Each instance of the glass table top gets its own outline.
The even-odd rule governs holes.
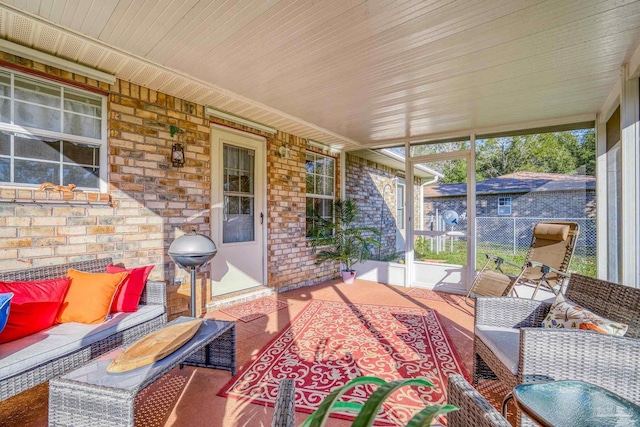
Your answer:
[[[104,355],[94,361],[83,366],[62,376],[62,378],[76,381],[88,384],[128,390],[136,390],[147,383],[150,378],[154,378],[162,374],[172,367],[176,365],[184,353],[202,346],[204,342],[225,332],[234,322],[206,319],[192,338],[177,351],[156,362],[123,373],[110,373],[105,370],[115,357],[122,352],[123,348],[118,349]],[[166,325],[191,321],[193,319],[188,317],[179,317]]]
[[[558,382],[523,384],[516,386],[513,391],[513,396],[519,408],[533,420],[544,426],[580,427],[621,426],[640,426],[640,407],[607,390],[591,384],[579,381],[556,381]]]

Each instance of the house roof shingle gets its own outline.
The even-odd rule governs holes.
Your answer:
[[[478,182],[476,186],[476,195],[489,194],[519,193],[538,192],[565,191],[595,190],[595,177],[584,175],[571,175],[551,173],[531,172],[517,172]],[[442,197],[461,196],[466,195],[466,184],[446,184],[430,187],[425,187],[424,192],[424,197]]]

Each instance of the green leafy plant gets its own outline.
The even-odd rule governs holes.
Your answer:
[[[351,271],[354,264],[361,261],[369,256],[372,247],[378,247],[380,243],[377,237],[381,234],[377,228],[357,225],[360,218],[360,212],[356,203],[350,199],[334,201],[334,218],[330,220],[316,215],[312,229],[310,242],[312,249],[316,254],[318,264],[327,261],[339,261],[343,263],[346,271]],[[324,249],[318,251],[319,246]]]
[[[301,426],[304,427],[323,427],[331,412],[350,412],[357,415],[353,422],[351,427],[365,427],[372,426],[379,411],[385,400],[394,392],[404,386],[423,386],[432,387],[431,383],[423,379],[417,378],[399,380],[388,382],[376,377],[363,376],[355,379],[331,392],[321,403],[317,410],[310,415]],[[405,427],[424,427],[429,426],[435,417],[458,409],[454,405],[435,405],[427,407],[416,413]],[[337,400],[346,392],[355,386],[369,384],[379,386],[366,401],[364,405],[353,402],[346,402]]]

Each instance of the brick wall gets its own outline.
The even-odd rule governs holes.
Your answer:
[[[477,195],[477,217],[489,217],[498,216],[498,199],[502,197],[511,197],[511,216],[520,217],[573,218],[596,218],[595,190],[581,191],[535,192],[513,194],[509,193],[496,195]],[[466,210],[466,196],[450,197],[424,198],[425,222],[428,215],[435,214],[436,207],[440,214],[446,210],[454,210],[460,214]]]
[[[188,273],[178,268],[167,255],[168,246],[175,239],[191,229],[210,236],[210,120],[242,130],[260,132],[227,122],[206,117],[202,106],[120,80],[112,86],[4,53],[1,60],[19,67],[108,92],[108,193],[62,193],[25,189],[1,188],[0,194],[0,271],[109,256],[128,267],[155,264],[150,279],[168,281],[168,310],[170,318],[187,313],[190,293]],[[279,288],[315,283],[337,275],[337,267],[328,264],[316,266],[305,239],[305,140],[279,131],[276,135],[267,135],[268,213],[268,286]],[[199,313],[211,298],[207,269],[198,272],[197,295]],[[171,146],[180,141],[185,147],[186,165],[182,168],[172,167],[170,160]],[[285,143],[290,148],[291,158],[282,158],[277,150]],[[179,126],[181,132],[171,137],[169,125]],[[176,278],[182,279],[182,286],[173,285]]]
[[[289,289],[297,286],[313,284],[338,276],[340,266],[336,263],[316,264],[306,239],[306,151],[313,151],[330,157],[330,154],[307,146],[306,140],[283,132],[267,137],[268,149],[267,160],[268,228],[269,242],[267,268],[269,285],[281,289]],[[337,183],[336,193],[339,193],[339,185],[340,167],[338,159],[334,156],[335,160]],[[289,155],[285,157],[280,154],[280,149],[283,145],[288,151]]]
[[[346,195],[355,201],[360,209],[362,220],[359,224],[379,229],[383,233],[380,237],[381,245],[380,250],[374,248],[373,258],[381,260],[396,253],[396,191],[397,177],[394,171],[390,168],[353,155],[349,154],[346,157]]]

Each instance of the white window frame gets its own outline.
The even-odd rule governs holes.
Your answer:
[[[332,195],[323,195],[312,193],[306,192],[305,203],[305,210],[306,212],[307,199],[317,199],[330,200],[334,202],[336,198],[336,170],[337,162],[335,158],[333,157],[317,153],[313,151],[306,151],[305,156],[305,163],[306,161],[306,156],[310,154],[316,157],[321,157],[329,159],[333,162],[333,176],[325,175],[320,175],[322,176],[333,179],[333,188]],[[305,190],[306,188],[306,177],[308,173],[305,170]],[[305,219],[305,236],[306,234],[306,218]],[[309,235],[305,237],[309,240]]]
[[[497,215],[500,216],[510,216],[512,213],[512,198],[510,197],[498,197],[497,211]],[[506,210],[507,206],[508,208],[508,213],[504,213],[503,210]]]
[[[398,230],[405,230],[405,213],[406,207],[405,200],[406,188],[405,183],[398,180],[396,187],[396,222]],[[402,188],[402,197],[399,197],[398,193]]]
[[[98,167],[99,167],[98,188],[90,187],[78,187],[82,190],[108,192],[107,178],[108,174],[107,167],[108,154],[107,145],[107,96],[99,93],[83,89],[76,86],[66,85],[59,81],[0,67],[0,71],[10,75],[11,85],[11,92],[10,97],[1,97],[11,101],[11,123],[0,122],[0,131],[4,131],[41,137],[58,139],[65,141],[96,146],[99,152]],[[15,111],[14,104],[16,100],[15,95],[15,76],[41,82],[50,86],[59,86],[61,90],[61,103],[60,107],[61,117],[61,130],[63,130],[64,112],[64,91],[68,89],[73,91],[101,98],[101,117],[100,138],[94,138],[82,136],[13,124]],[[0,183],[1,187],[38,188],[36,184],[12,183]],[[13,152],[10,157],[13,159]],[[61,160],[60,165],[64,164]]]

